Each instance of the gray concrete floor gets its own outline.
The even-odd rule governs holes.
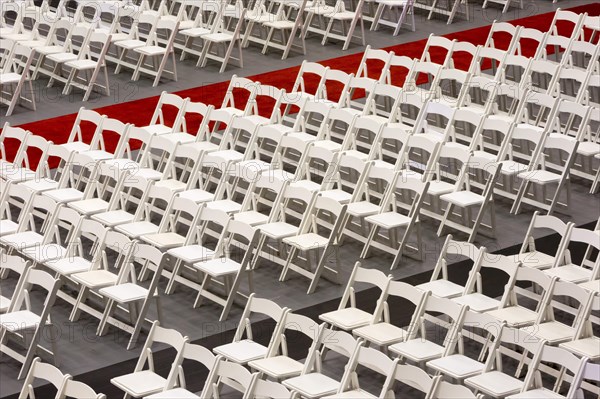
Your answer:
[[[84,316],[76,324],[68,321],[70,306],[59,300],[53,311],[54,322],[60,329],[59,347],[62,371],[74,376],[139,356],[140,345],[132,351],[126,351],[127,336],[113,328],[105,337],[95,337],[97,320]],[[143,79],[135,85],[129,84],[129,74],[111,75],[110,79],[121,92],[109,98],[99,96],[85,106],[96,107],[133,100],[159,94],[162,90],[175,91],[226,80],[233,74],[247,76],[300,64],[304,58],[296,55],[283,62],[275,55],[262,56],[256,48],[245,49],[246,67],[242,70],[234,68],[220,76],[214,66],[198,70],[190,60],[178,64],[180,78],[178,82],[165,83],[153,89],[149,80]],[[191,309],[196,293],[190,289],[180,288],[172,296],[163,296],[165,326],[175,328],[193,340],[235,328],[241,312],[240,307],[234,307],[228,321],[221,323],[216,320],[221,309],[208,303],[198,309]],[[309,296],[305,294],[309,282],[295,274],[285,284],[277,281],[281,268],[266,263],[255,272],[256,295],[266,297],[295,310],[340,297],[344,287],[322,280],[316,293]],[[417,18],[417,32],[404,32],[394,39],[389,31],[367,32],[367,42],[376,48],[421,39],[432,33],[443,34],[489,24],[500,15],[494,6],[484,13],[477,4],[474,8],[472,21],[457,20],[450,26],[439,20],[427,21],[421,14]],[[482,239],[476,244],[487,246],[490,252],[521,243],[532,214],[529,208],[518,216],[509,215],[510,204],[500,201],[497,209],[498,235],[497,239]],[[80,94],[70,98],[56,97],[52,100],[44,95],[40,99],[36,113],[19,109],[11,118],[2,117],[2,122],[7,121],[14,125],[76,112],[82,104]],[[405,259],[393,274],[396,280],[433,269],[443,241],[435,235],[437,223],[424,222],[425,259],[421,262]],[[579,225],[596,220],[600,214],[598,196],[588,195],[589,183],[583,184],[575,180],[573,186],[572,208],[569,215],[558,215],[567,220],[571,220]],[[524,10],[511,11],[501,19],[507,20],[552,11],[559,6],[566,7],[588,4],[588,0],[571,0],[553,4],[548,0],[531,0]],[[22,381],[16,381],[19,364],[4,355],[0,361],[0,398],[20,391]],[[322,46],[312,38],[308,43],[308,60],[321,60],[364,50],[356,45],[344,54],[337,45]],[[362,245],[349,240],[342,246],[343,280],[347,277],[359,255]],[[387,271],[392,257],[377,253],[364,262],[366,266]],[[0,288],[6,297],[12,292],[14,278],[0,281]],[[164,293],[164,281],[160,288]]]

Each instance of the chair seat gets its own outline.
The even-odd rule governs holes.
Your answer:
[[[597,361],[600,357],[600,338],[595,336],[591,336],[593,337],[584,338],[562,343],[559,346],[564,348],[580,356],[585,356],[591,359],[589,361]]]
[[[315,192],[320,190],[321,186],[320,184],[312,181],[303,179],[304,180],[295,181],[290,184],[291,187],[297,188],[301,188],[305,189],[309,191]]]
[[[365,219],[368,222],[384,228],[389,229],[409,225],[411,218],[396,212],[384,212],[375,215],[369,216]]]
[[[10,40],[17,42],[29,40],[31,40],[35,37],[33,32],[24,32],[22,33],[14,33],[3,36],[5,39]]]
[[[138,285],[131,283],[127,283],[123,284],[120,284],[100,289],[100,294],[114,300],[119,303],[126,303],[140,300],[145,299],[148,293],[148,290]]]
[[[8,235],[0,237],[0,243],[7,246],[19,249],[35,246],[41,245],[44,239],[43,235],[32,231],[25,231],[27,232],[22,232]]]
[[[535,336],[541,339],[547,340],[549,345],[554,345],[564,341],[570,340],[574,336],[575,330],[574,328],[557,321],[551,321],[543,323],[534,325],[532,332]]]
[[[93,150],[91,151],[86,151],[85,154],[91,158],[97,161],[104,161],[110,159],[114,157],[114,154],[111,153],[103,150]],[[132,165],[131,167],[130,165],[128,169],[132,169]]]
[[[458,206],[465,207],[482,204],[484,200],[484,197],[478,194],[468,191],[458,191],[447,194],[442,195],[440,198],[445,201]]]
[[[44,245],[38,245],[31,247],[23,249],[22,252],[23,254],[38,263],[44,263],[53,260],[65,257],[67,253],[67,249],[57,244],[46,244]]]
[[[514,255],[516,259],[515,260],[522,263],[522,265],[530,268],[543,269],[550,267],[555,263],[555,257],[538,251],[532,251]]]
[[[424,291],[430,291],[435,296],[442,298],[450,298],[455,297],[461,295],[464,290],[464,287],[460,285],[444,279],[438,279],[438,280],[427,282],[419,285],[416,287]]]
[[[88,200],[75,201],[69,202],[68,206],[83,215],[90,215],[107,211],[109,206],[108,202],[99,198],[86,199]]]
[[[264,171],[269,169],[271,166],[271,164],[261,160],[251,159],[253,160],[247,160],[236,163],[233,167],[228,170],[228,173],[232,176],[245,178],[244,179],[250,181],[254,179]]]
[[[56,189],[59,187],[59,183],[53,180],[46,178],[40,179],[35,179],[19,183],[23,186],[32,191],[37,193],[50,190]]]
[[[475,312],[481,313],[486,312],[497,309],[500,305],[500,301],[477,292],[457,297],[451,299],[460,304],[469,306],[469,309]]]
[[[129,50],[145,46],[147,42],[139,40],[132,39],[130,40],[126,40],[115,42],[115,45],[118,47]]]
[[[241,211],[242,205],[238,203],[231,200],[217,200],[215,201],[211,201],[206,204],[206,207],[215,210],[219,210],[223,212],[231,214],[231,213],[235,213]]]
[[[537,314],[536,312],[520,306],[510,306],[508,307],[494,310],[487,312],[491,316],[501,321],[506,321],[507,325],[514,327],[521,327],[533,324],[537,318]]]
[[[214,200],[214,194],[204,190],[200,189],[194,189],[192,190],[188,190],[180,192],[179,196],[183,199],[188,199],[193,201],[197,203],[209,202]]]
[[[353,307],[341,309],[319,315],[319,319],[346,331],[353,330],[360,327],[365,326],[371,322],[373,315],[360,309]]]
[[[382,322],[358,328],[353,330],[353,334],[363,338],[380,346],[387,346],[401,341],[405,339],[407,335],[407,331],[404,329],[388,323]]]
[[[165,391],[156,393],[145,397],[147,399],[200,399],[201,397],[185,389],[181,388],[176,388]]]
[[[580,283],[579,286],[589,291],[593,292],[600,293],[600,280],[591,280],[591,281]]]
[[[89,270],[91,266],[91,262],[81,257],[69,257],[61,259],[53,260],[46,263],[47,267],[63,276],[67,276],[71,275],[75,273],[79,273],[84,272]]]
[[[77,59],[77,55],[72,53],[62,52],[60,53],[56,53],[48,55],[47,58],[52,61],[58,63],[62,63],[75,60]]]
[[[592,270],[576,265],[572,264],[568,264],[563,266],[551,268],[543,271],[547,274],[551,276],[555,276],[560,278],[560,280],[576,283],[584,282],[590,280],[592,276]]]
[[[376,214],[379,212],[380,208],[379,206],[370,202],[366,201],[357,202],[349,203],[347,209],[347,213],[354,217],[364,217]]]
[[[239,162],[243,160],[244,155],[234,150],[220,150],[222,151],[217,151],[212,153],[213,156],[222,158],[226,162]]]
[[[211,152],[215,151],[219,149],[219,145],[206,141],[195,141],[197,142],[193,142],[187,143],[186,142],[185,147],[191,147],[198,150],[207,152]]]
[[[135,53],[136,52],[145,55],[150,56],[161,55],[166,53],[166,48],[159,46],[145,46],[143,47],[138,47],[133,49]]]
[[[243,340],[234,342],[216,347],[213,350],[216,354],[221,355],[229,360],[239,364],[245,364],[252,361],[264,358],[268,352],[268,348],[251,340]]]
[[[93,215],[91,219],[99,222],[108,227],[112,227],[116,226],[120,224],[131,223],[134,219],[134,215],[122,210],[115,210],[101,213]]]
[[[329,242],[329,238],[321,236],[315,233],[307,233],[282,239],[284,242],[298,248],[303,251],[321,248],[326,246]]]
[[[303,368],[303,364],[287,356],[278,356],[270,357],[249,362],[249,366],[253,369],[257,370],[275,379],[284,379],[293,377],[301,374]]]
[[[148,125],[141,128],[147,131],[153,135],[162,135],[170,133],[174,132],[173,131],[173,127],[164,125],[162,124],[154,124],[152,125]]]
[[[47,196],[53,200],[58,203],[65,203],[69,202],[82,200],[84,195],[82,192],[77,190],[73,188],[65,188],[63,189],[51,190],[43,192],[43,195]]]
[[[8,309],[10,307],[11,299],[0,295],[0,313],[5,313]]]
[[[354,389],[356,390],[347,391],[342,393],[338,393],[333,395],[325,396],[324,399],[366,399],[377,398],[377,396],[373,395],[368,392],[361,389]]]
[[[449,356],[445,356],[431,361],[427,363],[428,366],[444,374],[453,377],[451,378],[462,379],[467,378],[481,373],[485,369],[485,364],[460,354],[454,354]]]
[[[436,181],[431,181],[427,193],[431,195],[438,196],[445,194],[450,193],[455,189],[455,185],[451,184],[447,182],[435,180]]]
[[[142,241],[162,249],[168,249],[181,246],[185,244],[186,238],[176,233],[170,232],[165,233],[161,233],[145,235],[140,237]]]
[[[21,74],[14,73],[10,72],[12,73],[0,73],[0,84],[4,84],[15,83],[19,82],[21,79]]]
[[[356,17],[356,13],[351,11],[344,11],[340,12],[332,12],[324,15],[328,18],[333,18],[334,20],[343,21],[352,20]]]
[[[469,378],[465,380],[465,384],[468,386],[489,394],[495,397],[505,397],[512,394],[518,393],[523,388],[523,382],[513,377],[498,371],[491,371],[475,376]]]
[[[64,48],[61,46],[57,46],[54,45],[50,46],[44,46],[36,48],[36,52],[42,55],[46,55],[63,52]]]
[[[75,281],[84,286],[90,288],[99,288],[109,286],[115,284],[118,280],[118,275],[117,275],[106,270],[93,270],[91,271],[74,274],[70,277]]]
[[[415,362],[424,362],[441,357],[445,351],[444,347],[430,341],[420,338],[416,339],[412,339],[407,341],[397,343],[389,347],[389,350],[401,356],[406,357]]]
[[[520,393],[513,395],[508,396],[507,399],[555,399],[565,398],[565,396],[556,393],[551,390],[544,388],[538,388],[540,389],[535,389],[525,392]]]
[[[4,235],[13,234],[17,232],[19,225],[11,220],[0,220],[0,235]]]
[[[155,184],[156,187],[160,187],[169,189],[173,192],[177,192],[185,190],[187,188],[187,184],[178,180],[172,179],[167,179],[165,180],[158,180]]]
[[[203,36],[202,37],[204,40],[217,43],[229,42],[234,38],[233,34],[225,32],[221,32],[223,33],[210,33]]]
[[[283,21],[271,21],[265,22],[264,21],[263,26],[270,28],[279,29],[291,29],[295,26],[295,22],[293,21],[281,20]]]
[[[200,245],[189,245],[176,248],[173,248],[167,251],[168,254],[176,258],[180,259],[184,262],[190,264],[198,262],[212,258],[214,255],[214,250],[204,247]]]
[[[281,180],[286,181],[286,180],[290,181],[294,181],[295,176],[294,174],[281,169],[271,169],[267,170],[262,173],[263,176],[267,176],[273,179]]]
[[[82,152],[89,151],[90,149],[90,145],[83,142],[77,141],[73,141],[75,142],[66,143],[59,145],[62,147],[67,150],[71,152]]]
[[[586,156],[592,156],[597,154],[600,153],[600,143],[588,141],[583,141],[585,142],[580,142],[577,148],[577,153]]]
[[[164,138],[174,143],[179,142],[181,145],[186,144],[191,144],[195,142],[196,138],[196,136],[185,132],[172,132],[164,134],[162,138]]]
[[[9,167],[7,168],[2,168],[0,171],[0,177],[4,180],[17,183],[23,182],[29,180],[36,179],[36,173],[30,169],[22,167]]]
[[[122,225],[118,225],[115,229],[120,232],[132,238],[138,238],[143,235],[158,233],[159,227],[147,221],[141,221]]]
[[[260,231],[269,238],[280,239],[294,235],[298,232],[298,227],[293,225],[282,222],[276,222],[274,223],[268,223],[260,226]]]
[[[282,381],[283,385],[292,390],[299,392],[302,397],[313,398],[318,398],[333,394],[338,390],[340,383],[333,379],[320,373],[311,373],[303,375]]]
[[[518,176],[523,179],[532,182],[540,184],[545,184],[559,182],[562,175],[551,172],[544,170],[535,170],[533,171],[520,172]]]
[[[235,274],[240,270],[241,264],[229,258],[218,258],[201,262],[194,264],[194,267],[203,272],[213,277],[217,277]]]
[[[140,398],[163,390],[167,383],[166,379],[155,373],[149,370],[145,370],[136,372],[111,379],[111,383],[125,392],[136,398]]]
[[[21,311],[9,312],[11,313],[0,314],[0,325],[8,331],[15,332],[33,328],[37,326],[41,322],[41,318],[36,314],[30,311],[26,310],[19,310]]]
[[[505,175],[509,175],[511,176],[516,175],[523,172],[527,170],[528,166],[529,165],[521,163],[514,161],[508,160],[504,160],[506,161],[501,162],[501,173]]]
[[[242,222],[251,226],[256,226],[264,224],[268,222],[269,218],[268,216],[256,211],[246,211],[242,212],[239,212],[233,215],[234,220]]]
[[[206,28],[189,28],[191,29],[186,29],[179,31],[180,34],[184,36],[192,37],[197,38],[195,37],[200,37],[208,34],[212,31],[211,30]]]
[[[77,70],[91,70],[95,69],[98,64],[97,62],[92,60],[82,59],[83,60],[79,60],[69,61],[64,64],[67,66],[73,68]]]

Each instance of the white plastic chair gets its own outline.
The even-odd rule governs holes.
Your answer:
[[[378,29],[380,25],[384,25],[392,27],[394,30],[393,35],[397,36],[404,25],[408,25],[414,33],[416,25],[415,24],[413,0],[379,0],[377,10],[371,26],[371,30],[374,31]],[[388,10],[391,20],[384,19],[385,10]]]
[[[254,383],[258,377],[258,373],[252,373],[241,365],[228,361],[225,359],[221,359],[216,362],[210,375],[211,379],[207,380],[201,398],[203,399],[216,398],[220,397],[220,391],[225,384],[241,393],[243,398],[251,398]]]
[[[35,50],[16,44],[11,52],[10,58],[0,72],[0,80],[3,86],[2,91],[2,103],[9,105],[5,116],[11,116],[17,104],[21,104],[36,111],[35,96],[32,84],[32,77],[30,73],[31,66],[36,53]],[[5,99],[4,93],[10,94],[10,100]]]
[[[584,260],[581,264],[577,264],[572,260],[569,249],[569,244],[563,247],[560,255],[556,257],[556,261],[551,268],[543,271],[550,276],[559,278],[563,281],[569,281],[575,283],[579,283],[598,279],[600,271],[600,261],[598,258],[590,265],[586,265]],[[598,238],[600,235],[600,231],[593,231],[581,228],[576,228],[572,227],[569,236],[568,243],[582,243],[591,248],[600,249],[600,242]]]
[[[111,379],[111,384],[125,392],[125,396],[137,398],[145,397],[161,391],[166,387],[173,374],[178,374],[180,365],[183,360],[184,348],[188,339],[175,330],[161,327],[158,322],[154,322],[143,347],[135,367],[132,373],[119,376]],[[155,372],[155,366],[153,354],[156,349],[152,350],[155,344],[164,344],[176,350],[175,359],[169,371],[169,375],[166,379]]]
[[[46,363],[43,363],[39,357],[36,357],[32,362],[25,379],[21,390],[19,396],[20,399],[35,399],[36,396],[34,390],[34,383],[38,383],[41,380],[48,382],[56,389],[56,397],[60,397],[65,385],[72,377],[68,374],[64,374],[56,367]]]
[[[35,354],[41,351],[52,356],[56,362],[56,339],[50,318],[50,313],[53,307],[60,284],[59,280],[55,279],[48,273],[30,268],[26,273],[20,291],[14,293],[8,311],[0,316],[0,352],[16,360],[22,364],[19,374],[18,379],[24,378],[33,361]],[[10,338],[18,338],[23,339],[27,330],[34,330],[31,340],[25,343],[25,356],[5,345]],[[44,291],[41,309],[28,309],[27,293],[34,287],[39,287]],[[40,346],[40,340],[46,327],[50,328],[52,351]]]
[[[580,357],[586,357],[590,359],[590,362],[597,362],[600,357],[600,337],[594,333],[594,330],[598,325],[590,319],[591,313],[600,310],[600,296],[596,295],[592,299],[588,307],[582,315],[583,322],[579,324],[578,328],[571,340],[560,344],[559,347],[564,348]]]
[[[177,81],[177,74],[174,47],[174,42],[180,22],[161,18],[157,21],[154,32],[150,35],[144,46],[134,47],[133,52],[140,54],[132,76],[132,81],[137,81],[141,73],[147,74],[151,76],[155,76],[153,87],[157,86],[163,74],[168,73],[174,81]],[[167,36],[166,45],[162,46],[157,37],[158,32],[167,32]],[[165,68],[170,57],[172,64],[172,71]],[[151,58],[153,67],[151,70],[146,61],[147,58]]]
[[[209,59],[222,63],[219,73],[223,73],[232,58],[238,62],[240,68],[243,68],[242,41],[241,30],[244,20],[245,15],[247,10],[245,8],[236,12],[238,20],[232,31],[228,31],[225,27],[223,22],[219,21],[220,23],[213,26],[212,32],[202,36],[203,44],[203,48],[202,53],[198,61],[198,66],[205,67]],[[223,45],[225,53],[223,57],[211,52],[213,45]],[[238,47],[238,58],[232,57],[233,49]]]
[[[253,341],[253,336],[250,316],[254,314],[259,314],[267,316],[276,322],[275,326],[270,337],[277,337],[282,331],[285,314],[289,309],[281,307],[269,300],[257,297],[252,294],[248,298],[247,304],[241,318],[232,343],[218,346],[213,349],[215,353],[222,356],[229,361],[237,364],[244,365],[251,361],[264,358],[268,353],[268,347]]]

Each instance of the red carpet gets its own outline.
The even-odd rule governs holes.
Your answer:
[[[156,96],[123,103],[119,103],[95,110],[112,118],[142,126],[149,123],[159,97]],[[20,125],[25,129],[59,143],[65,142],[77,114],[71,114]],[[229,83],[225,82],[213,84],[176,92],[179,96],[192,98],[190,100],[220,106]],[[300,67],[292,67],[247,77],[252,80],[290,90]],[[363,54],[359,53],[322,61],[321,63],[334,69],[342,70],[348,73],[356,73]],[[470,42],[477,45],[483,44],[489,33],[490,25],[445,35],[447,38]],[[511,23],[544,31],[548,30],[553,18],[554,12],[519,19],[511,21]],[[398,55],[408,56],[412,58],[420,58],[427,40],[422,40],[401,44],[385,48],[385,50],[393,51]],[[600,15],[600,3],[596,2],[586,5],[571,8],[567,10],[579,13],[587,13],[594,16]],[[465,69],[472,60],[461,57],[454,60],[456,68]],[[495,41],[497,47],[507,46],[509,39],[499,34]],[[535,49],[532,43],[522,43],[524,55],[531,55]],[[339,95],[340,88],[328,87],[329,97],[334,98]],[[401,84],[406,76],[402,73],[397,73],[394,79],[394,84]],[[566,24],[558,27],[561,33],[570,34],[572,27]],[[16,150],[15,146],[6,143],[9,160]],[[379,73],[382,65],[370,65],[369,70],[374,73]],[[108,137],[107,146],[109,150],[113,150],[116,143]],[[188,124],[188,130],[192,130],[199,122],[191,120]],[[259,108],[272,109],[268,104],[259,101]],[[445,54],[432,53],[432,57],[434,61]],[[31,167],[35,167],[36,163],[33,159]],[[309,87],[311,83],[315,86],[316,82],[307,82]],[[240,96],[239,100],[243,103],[245,99]]]

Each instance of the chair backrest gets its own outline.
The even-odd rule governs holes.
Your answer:
[[[362,346],[362,340],[356,338],[350,333],[344,331],[331,329],[322,324],[320,329],[317,348],[323,347],[349,359],[349,363],[352,361],[359,347]],[[312,351],[309,355],[305,362],[302,374],[306,374],[312,372],[317,365],[321,362],[320,353],[319,351]]]
[[[359,375],[360,373],[359,367],[368,369],[386,377],[383,385],[380,397],[382,397],[389,392],[394,381],[394,376],[399,359],[392,360],[385,354],[377,349],[360,346],[355,355],[347,366],[340,382],[338,393],[342,393],[349,390],[355,389],[359,389],[360,379]]]
[[[440,327],[447,331],[443,339],[444,353],[447,355],[453,352],[458,342],[457,335],[462,328],[465,314],[469,308],[449,299],[436,297],[432,295],[427,296],[424,304],[421,309],[422,315],[421,319],[409,329],[409,339],[415,339],[419,333],[424,331],[419,331],[419,327],[425,326],[425,315],[431,313],[435,314],[440,313],[446,316],[443,324],[434,324],[436,329]],[[426,340],[426,337],[421,338]]]
[[[183,349],[188,340],[189,339],[173,329],[162,328],[157,320],[153,323],[134,370],[134,372],[143,371],[147,362],[151,370],[154,364],[153,355],[153,345],[157,343],[166,345],[176,350],[176,356],[170,371],[168,379],[172,377],[172,373],[178,372],[178,367],[181,363],[183,356]]]
[[[28,373],[26,377],[21,391],[19,395],[19,399],[35,399],[34,387],[34,383],[39,379],[49,382],[56,388],[58,398],[67,380],[72,376],[63,374],[58,368],[52,365],[42,362],[40,358],[35,358],[32,362]]]
[[[517,283],[530,283],[537,287],[541,290],[540,299],[537,301],[535,310],[538,311],[542,310],[548,295],[550,295],[554,284],[556,280],[540,270],[526,267],[518,267],[514,276],[505,289],[505,291],[501,301],[500,308],[503,308],[509,306],[520,306],[519,295],[514,289]]]
[[[97,393],[89,386],[85,383],[68,379],[64,384],[61,398],[86,399],[106,399],[106,395]]]
[[[387,295],[387,291],[391,281],[391,277],[376,269],[363,268],[360,262],[356,262],[348,281],[347,285],[341,299],[338,309],[343,309],[347,307],[356,307],[355,286],[356,283],[365,283],[378,288],[381,292],[378,303]]]
[[[219,356],[215,356],[210,350],[200,345],[192,344],[186,341],[182,350],[182,356],[181,360],[190,360],[202,364],[209,372],[203,390],[209,389],[208,382],[211,378],[211,374],[220,358]],[[178,383],[182,387],[186,386],[184,371],[183,366],[179,364],[177,373],[172,373],[165,387],[165,390],[173,389]],[[196,364],[194,370],[198,369]]]
[[[259,314],[267,316],[277,323],[272,335],[281,333],[280,332],[281,323],[284,317],[287,308],[281,307],[274,302],[267,299],[257,297],[252,293],[248,298],[247,304],[243,312],[234,337],[234,342],[240,341],[245,334],[248,339],[253,339],[253,335],[250,318],[252,314]]]
[[[478,247],[468,242],[462,241],[457,241],[453,239],[452,235],[448,235],[445,241],[431,278],[431,281],[441,279],[448,280],[448,266],[463,263],[460,261],[471,260],[473,263],[469,273],[478,273],[483,255],[486,251],[485,247],[478,248]]]
[[[453,384],[449,382],[445,381],[440,381],[437,385],[434,395],[433,394],[432,399],[477,399],[477,397],[470,389],[463,385]]]
[[[82,142],[90,144],[95,142],[97,135],[101,130],[101,126],[106,117],[92,110],[88,110],[83,107],[80,108],[67,141],[68,143],[76,141]]]
[[[221,359],[217,361],[211,374],[211,379],[206,381],[207,388],[203,390],[201,398],[206,399],[219,397],[219,392],[222,384],[232,383],[236,385],[236,389],[242,391],[243,398],[250,398],[254,382],[258,375],[258,373],[252,373],[243,366],[238,364]]]
[[[436,384],[440,377],[432,377],[425,371],[419,367],[407,364],[398,364],[394,374],[394,378],[401,383],[426,394],[426,397],[434,389]]]
[[[20,290],[14,293],[9,307],[8,312],[15,312],[20,310],[28,303],[28,294],[34,286],[41,288],[46,292],[41,311],[37,312],[40,319],[40,323],[45,323],[53,306],[60,283],[59,279],[54,279],[49,273],[39,270],[30,268],[26,270]],[[34,312],[36,310],[29,309]]]
[[[279,399],[292,399],[292,392],[288,390],[285,386],[280,383],[272,381],[263,380],[256,378],[254,386],[252,390],[252,397],[256,398]]]

